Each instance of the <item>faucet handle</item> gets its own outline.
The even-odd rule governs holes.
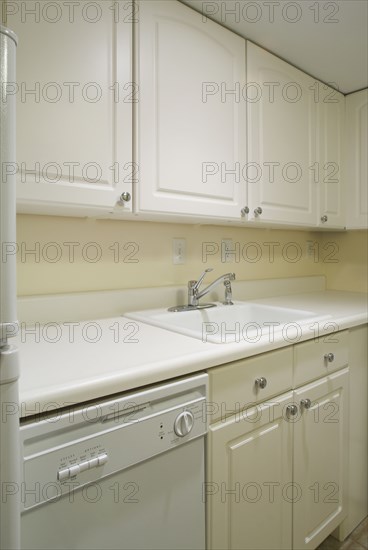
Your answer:
[[[197,290],[198,289],[207,273],[213,271],[213,268],[207,268],[201,275],[198,280],[194,282],[195,284],[190,287],[194,289],[195,290]],[[189,281],[188,285],[189,284],[194,283],[192,282],[194,281]]]

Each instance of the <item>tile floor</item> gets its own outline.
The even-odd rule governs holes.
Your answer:
[[[351,534],[345,541],[341,542],[331,536],[330,536],[319,546],[317,550],[368,550],[368,517],[366,517],[356,528]]]

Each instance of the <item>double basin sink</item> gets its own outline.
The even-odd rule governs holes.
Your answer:
[[[231,343],[244,341],[251,342],[256,342],[262,338],[268,338],[272,341],[281,330],[283,337],[293,343],[300,337],[303,329],[322,319],[327,319],[328,315],[321,316],[315,312],[300,309],[272,306],[251,302],[234,301],[232,305],[225,305],[216,301],[216,307],[205,309],[195,309],[187,311],[173,312],[166,309],[153,309],[127,313],[126,317],[168,330],[199,339],[204,342],[219,343]]]

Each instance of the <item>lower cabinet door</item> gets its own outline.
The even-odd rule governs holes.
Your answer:
[[[207,545],[208,549],[275,550],[290,549],[292,541],[292,501],[293,497],[292,474],[292,436],[293,424],[289,417],[289,409],[293,394],[289,392],[273,400],[246,410],[229,418],[225,421],[220,421],[210,427],[208,438],[209,447],[208,451],[207,478],[203,493],[207,508]]]
[[[346,485],[347,461],[348,368],[346,368],[294,391],[294,401],[298,405],[299,413],[295,418],[294,429],[294,459],[293,463],[294,477],[293,531],[293,550],[314,549],[339,525],[346,515],[346,509],[343,489]]]

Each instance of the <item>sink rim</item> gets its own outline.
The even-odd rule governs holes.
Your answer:
[[[226,305],[221,302],[213,302],[217,308],[197,309],[186,311],[168,311],[168,308],[156,308],[152,309],[135,311],[124,314],[125,317],[142,322],[149,325],[173,332],[199,340],[205,343],[228,344],[241,341],[236,333],[231,340],[223,341],[223,334],[205,334],[205,339],[203,328],[205,324],[216,324],[218,320],[209,321],[197,318],[203,315],[214,313],[226,309],[226,311],[245,307],[268,310],[277,316],[277,312],[286,312],[295,313],[294,317],[288,321],[279,322],[275,319],[274,321],[263,321],[264,327],[266,322],[270,324],[278,324],[277,326],[273,325],[272,333],[280,333],[288,326],[297,325],[301,328],[307,324],[332,317],[328,314],[320,314],[316,312],[299,308],[271,305],[266,304],[254,301],[243,301],[235,300],[232,306]],[[193,327],[184,327],[171,322],[168,320],[172,315],[172,319],[183,319],[187,317],[193,318],[193,314],[196,317],[195,322],[201,321],[202,324],[200,329]],[[268,324],[268,335],[266,330],[261,328],[261,335],[257,341],[270,335],[270,327]],[[244,337],[244,329],[246,325],[260,326],[260,323],[250,320],[249,322],[245,322],[242,331]],[[165,319],[158,319],[157,316],[165,316]],[[235,319],[233,324],[241,323]],[[254,339],[244,341],[254,342]]]

